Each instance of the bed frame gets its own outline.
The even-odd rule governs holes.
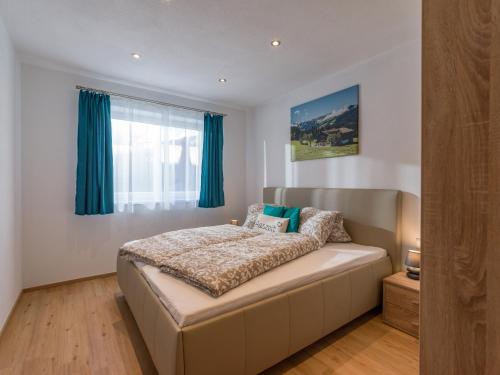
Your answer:
[[[165,375],[256,374],[270,367],[349,322],[380,304],[381,298],[381,280],[401,268],[400,220],[401,208],[401,193],[393,190],[302,188],[264,188],[264,203],[275,203],[301,207],[310,206],[344,212],[346,228],[356,243],[381,247],[387,250],[389,256],[380,260],[263,300],[190,326],[179,327],[137,268],[133,264],[118,257],[117,264],[118,282],[136,320],[159,374]]]

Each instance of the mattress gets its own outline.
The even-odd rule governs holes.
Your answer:
[[[294,260],[261,275],[232,290],[217,298],[213,298],[200,290],[172,276],[161,272],[158,268],[138,262],[134,262],[151,287],[154,292],[176,321],[180,327],[185,327],[279,294],[337,274],[378,260],[387,256],[385,249],[351,243],[328,243],[318,250]]]

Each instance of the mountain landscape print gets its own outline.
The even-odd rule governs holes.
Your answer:
[[[359,138],[358,131],[359,107],[359,84],[300,105],[291,108],[291,160],[296,161],[343,156],[357,154]]]

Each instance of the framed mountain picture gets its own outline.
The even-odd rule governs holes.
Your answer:
[[[291,160],[296,161],[335,157],[358,154],[359,135],[358,131],[359,109],[359,84],[291,108]]]

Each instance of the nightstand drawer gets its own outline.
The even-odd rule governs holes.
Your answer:
[[[397,286],[386,283],[384,285],[384,301],[397,305],[410,311],[415,312],[418,316],[419,310],[419,293],[415,291],[410,290]]]
[[[419,314],[389,302],[385,301],[384,305],[383,316],[383,320],[387,323],[412,335],[418,338],[419,330]]]

